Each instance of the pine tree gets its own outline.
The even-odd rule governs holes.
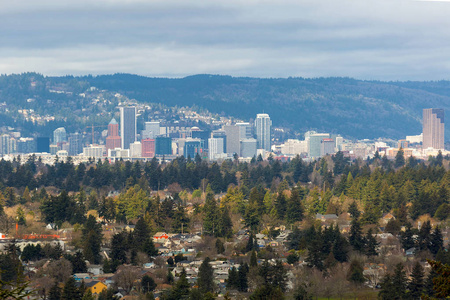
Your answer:
[[[227,206],[225,204],[219,211],[219,217],[217,227],[216,236],[230,238],[232,235],[232,228],[233,226],[229,211]]]
[[[400,298],[396,298],[396,293],[395,288],[392,281],[392,275],[388,272],[383,278],[381,284],[381,289],[379,293],[379,297],[383,300],[402,299]]]
[[[90,262],[94,264],[98,264],[101,260],[100,251],[101,244],[103,236],[102,233],[101,224],[97,224],[96,220],[94,216],[90,215],[86,222],[82,231],[84,241],[84,245],[83,249],[85,258]]]
[[[275,208],[276,206],[277,215],[278,219],[282,220],[285,218],[286,210],[286,198],[283,192],[281,190],[278,194],[276,201]]]
[[[168,299],[173,300],[184,299],[188,297],[190,288],[190,285],[186,277],[186,273],[184,267],[183,269],[180,276],[180,277],[171,291]]]
[[[429,248],[430,252],[434,255],[436,255],[441,248],[443,248],[444,244],[443,243],[443,237],[440,229],[437,225],[431,235],[431,236]]]
[[[417,261],[412,271],[411,276],[411,281],[408,283],[409,297],[410,298],[414,300],[416,299],[420,299],[423,291],[424,289],[424,272],[423,268],[419,262]]]
[[[355,201],[353,201],[350,205],[348,209],[348,213],[351,215],[352,219],[358,219],[360,217],[361,213],[359,210],[357,205]],[[350,172],[349,174],[351,174]]]
[[[223,242],[218,238],[217,237],[215,245],[217,253],[220,254],[222,254],[225,250],[225,248]]]
[[[210,258],[206,257],[200,266],[199,269],[197,282],[199,290],[203,294],[214,291],[214,281],[213,269],[210,264]]]
[[[246,292],[248,288],[248,281],[247,276],[249,269],[247,264],[245,263],[239,267],[238,272],[238,291],[242,292]]]
[[[394,167],[397,168],[403,167],[405,164],[404,152],[402,148],[400,148],[397,153],[394,162]]]
[[[426,221],[422,226],[419,231],[418,238],[418,245],[420,250],[425,250],[429,249],[430,245],[431,233],[431,226],[430,221]]]
[[[364,283],[366,279],[365,278],[363,274],[363,268],[360,262],[356,260],[353,260],[350,265],[350,267],[348,275],[348,280],[356,284],[360,284]]]
[[[302,220],[304,211],[301,201],[298,189],[294,188],[291,192],[291,196],[287,202],[287,206],[286,219],[288,223],[293,223]]]
[[[376,238],[373,234],[372,235],[373,231],[371,227],[368,232],[365,239],[366,243],[365,248],[365,252],[367,256],[376,256],[378,255],[377,250],[376,250],[379,244],[379,242],[377,242]]]
[[[236,267],[233,266],[229,271],[228,273],[227,288],[230,289],[238,288],[239,283],[238,272],[236,268]]]
[[[406,295],[407,281],[406,274],[402,263],[400,263],[396,265],[393,276],[392,277],[392,283],[394,288],[396,292],[396,298],[399,299],[404,299]]]
[[[358,219],[354,218],[351,223],[349,242],[355,251],[363,252],[365,244],[364,238],[362,235],[362,231],[361,227],[360,222]]]
[[[61,300],[62,293],[61,288],[60,289],[58,285],[55,281],[55,283],[51,288],[49,292],[48,300]]]
[[[251,254],[250,261],[250,266],[252,267],[256,267],[258,265],[257,262],[256,252],[254,249]]]
[[[82,298],[82,294],[81,294],[79,289],[77,288],[75,284],[75,280],[73,277],[69,277],[64,286],[61,299],[64,300],[81,300]]]
[[[203,209],[203,231],[208,234],[210,235],[214,235],[217,225],[217,215],[218,215],[216,202],[214,198],[214,194],[212,193],[207,193],[205,203]]]
[[[410,223],[407,223],[405,231],[401,234],[401,241],[402,247],[405,251],[414,247],[415,246],[415,242],[413,238],[414,233],[413,232],[412,227]]]

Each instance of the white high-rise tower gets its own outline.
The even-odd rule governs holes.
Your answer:
[[[131,144],[135,142],[136,140],[136,107],[120,107],[120,129],[121,143],[122,149],[129,149]]]
[[[258,149],[263,149],[267,151],[271,151],[271,128],[272,122],[268,114],[257,114],[257,117],[255,121],[257,144]]]

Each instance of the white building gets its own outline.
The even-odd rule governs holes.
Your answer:
[[[209,151],[208,155],[210,160],[212,161],[217,159],[223,157],[224,151],[223,152],[224,146],[224,142],[223,138],[209,138],[208,141]]]
[[[141,142],[137,141],[131,144],[130,145],[130,156],[133,157],[142,157],[142,147]]]
[[[83,150],[83,156],[87,157],[91,157],[96,159],[101,158],[103,158],[104,148],[104,146],[92,146],[92,145],[89,147],[84,147]]]
[[[272,122],[268,114],[257,114],[257,117],[255,121],[257,144],[258,149],[263,149],[270,152],[271,150],[271,130]]]

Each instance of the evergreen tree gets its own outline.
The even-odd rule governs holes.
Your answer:
[[[217,227],[216,236],[230,238],[232,235],[232,228],[233,226],[229,211],[227,206],[225,204],[219,211],[219,217]]]
[[[381,289],[379,293],[379,297],[383,300],[402,299],[400,298],[396,298],[396,291],[392,281],[392,275],[388,272],[383,278],[381,282]]]
[[[403,167],[405,164],[404,152],[402,148],[400,148],[397,153],[394,162],[394,167],[397,168]]]
[[[352,219],[358,219],[360,217],[361,213],[359,210],[357,205],[355,201],[353,201],[350,205],[348,209],[348,213],[351,215]],[[349,174],[351,174],[350,172]]]
[[[348,280],[353,283],[359,285],[365,282],[366,280],[363,274],[363,268],[361,264],[358,260],[353,260],[350,265],[350,267],[348,275]]]
[[[294,188],[291,192],[291,196],[287,202],[287,206],[286,219],[288,223],[293,223],[302,220],[304,211],[301,201],[298,189]]]
[[[418,238],[418,245],[420,250],[425,250],[429,249],[431,240],[431,231],[432,227],[431,226],[430,221],[426,221],[422,226],[419,231]]]
[[[365,252],[367,256],[378,256],[377,249],[379,242],[377,242],[376,238],[373,234],[372,235],[373,231],[371,227],[368,232],[365,239],[366,243],[365,248]]]
[[[218,238],[217,237],[215,245],[217,253],[220,254],[222,254],[225,250],[225,248],[223,242]]]
[[[437,225],[431,235],[431,236],[429,248],[430,252],[434,255],[436,255],[441,248],[443,248],[444,244],[443,243],[443,237],[440,229]]]
[[[214,280],[213,269],[210,264],[210,258],[206,257],[200,266],[199,269],[197,282],[199,290],[203,294],[214,291]]]
[[[410,223],[407,223],[405,231],[401,234],[401,241],[402,247],[405,251],[414,247],[415,247],[415,242],[413,237],[414,233],[412,229],[412,227]]]
[[[420,299],[424,289],[424,272],[423,268],[419,262],[417,261],[412,271],[411,275],[411,279],[408,285],[409,295],[408,293],[409,298],[414,299]]]
[[[101,258],[100,254],[100,250],[102,239],[102,233],[101,224],[97,224],[96,220],[94,216],[90,215],[86,222],[82,231],[84,242],[83,252],[86,259],[90,262],[94,264],[100,263]]]
[[[250,267],[256,267],[258,265],[257,262],[256,252],[254,249],[251,254],[250,261]]]
[[[186,277],[186,273],[183,267],[180,277],[173,288],[169,294],[168,300],[172,300],[185,299],[189,296],[190,285]]]
[[[64,300],[80,300],[82,299],[82,295],[80,291],[76,286],[75,284],[76,284],[75,280],[73,277],[69,277],[64,286],[61,299]]]
[[[210,235],[214,235],[217,228],[217,216],[218,216],[216,200],[214,198],[214,194],[212,193],[207,193],[205,203],[203,209],[203,231],[208,234]]]
[[[350,233],[349,238],[349,242],[355,251],[363,252],[365,244],[364,236],[363,238],[360,222],[358,219],[354,218],[351,223]]]
[[[249,269],[247,264],[245,263],[239,267],[238,270],[238,291],[242,292],[246,292],[248,288],[248,281],[247,276]]]
[[[396,293],[395,295],[396,295],[395,299],[404,299],[406,296],[407,280],[405,271],[402,263],[398,263],[400,264],[397,264],[394,270],[394,273],[392,277],[392,284],[394,289]]]
[[[238,273],[237,269],[233,266],[229,271],[228,273],[227,288],[230,289],[238,288],[239,284],[239,280]]]
[[[118,264],[123,264],[127,262],[127,256],[126,251],[127,253],[128,249],[126,234],[125,232],[121,232],[114,235],[111,240],[111,249],[110,258],[111,260],[120,263]]]
[[[55,283],[51,288],[49,292],[48,300],[61,300],[62,292],[57,283],[56,281]]]

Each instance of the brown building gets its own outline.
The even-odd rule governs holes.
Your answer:
[[[142,157],[153,158],[155,155],[155,140],[153,139],[143,139],[141,142],[142,147],[142,151],[141,155]]]
[[[108,135],[106,139],[106,150],[111,149],[120,148],[121,146],[121,139],[119,135],[119,125],[115,119],[113,118],[108,125]]]
[[[423,149],[427,149],[427,148],[431,147],[435,149],[444,149],[444,109],[431,108],[429,109],[423,109]]]

